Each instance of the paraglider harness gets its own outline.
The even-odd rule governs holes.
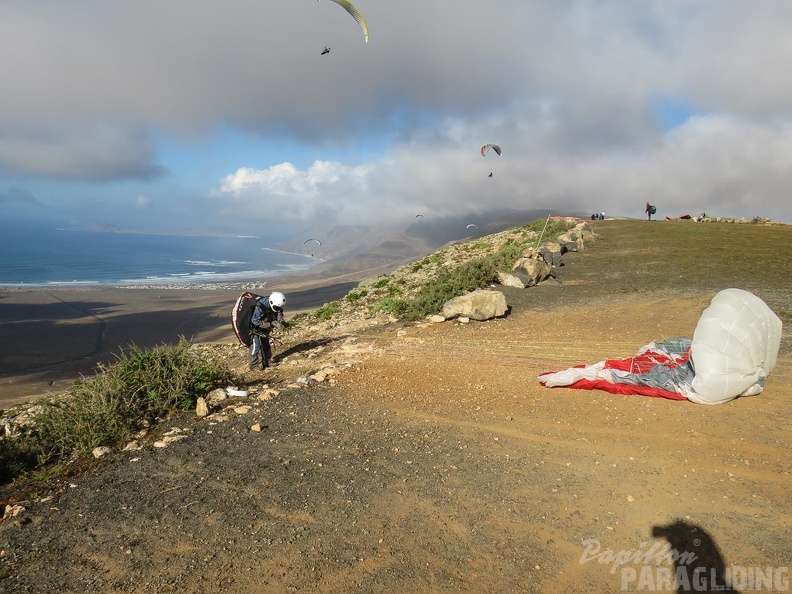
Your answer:
[[[240,343],[249,348],[253,341],[253,335],[266,339],[271,339],[281,343],[278,339],[271,338],[270,333],[274,323],[282,323],[282,312],[276,314],[269,305],[268,298],[246,291],[238,298],[232,310],[232,327]],[[254,326],[253,321],[253,315],[260,302],[265,315],[261,321],[266,323],[267,327]]]

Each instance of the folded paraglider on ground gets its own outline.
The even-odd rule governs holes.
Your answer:
[[[718,292],[701,316],[692,337],[680,337],[647,344],[633,357],[600,361],[589,365],[581,365],[560,371],[541,374],[538,379],[544,386],[603,390],[618,394],[635,394],[696,402],[702,404],[721,404],[742,396],[758,395],[763,391],[765,379],[775,366],[780,345],[782,322],[762,300],[748,291],[732,288]]]

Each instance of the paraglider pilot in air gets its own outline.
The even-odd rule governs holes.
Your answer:
[[[325,55],[330,53],[331,49],[329,47],[325,46],[324,50],[321,53],[321,55]]]
[[[255,370],[258,365],[264,370],[269,367],[272,357],[272,353],[270,341],[270,333],[274,327],[284,324],[283,308],[285,304],[285,296],[279,292],[273,292],[267,297],[261,298],[254,309],[251,319],[251,340],[248,358],[248,365],[250,370]]]

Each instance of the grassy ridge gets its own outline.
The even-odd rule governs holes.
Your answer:
[[[631,289],[637,292],[658,290],[679,293],[717,291],[732,287],[748,290],[764,300],[786,324],[792,323],[792,225],[739,223],[696,223],[689,221],[601,221],[594,228],[604,238],[597,248],[586,252],[588,274],[618,279],[619,292]]]

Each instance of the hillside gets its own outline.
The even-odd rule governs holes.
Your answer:
[[[509,209],[500,209],[442,217],[424,216],[407,221],[375,226],[331,224],[314,225],[276,248],[285,251],[299,253],[315,258],[319,261],[312,269],[312,273],[327,278],[354,274],[359,278],[365,278],[368,270],[373,274],[387,272],[400,265],[430,253],[441,247],[514,228],[530,221],[546,218],[551,211],[544,209],[521,210]],[[321,241],[321,245],[308,239],[315,238]],[[477,226],[468,228],[469,223]]]
[[[486,323],[405,323],[376,317],[362,298],[341,299],[340,310],[325,320],[306,318],[278,350],[277,368],[245,375],[249,398],[232,399],[210,416],[174,418],[138,438],[140,449],[117,453],[88,474],[67,479],[53,494],[16,502],[26,510],[0,524],[0,591],[197,592],[614,592],[638,590],[638,575],[656,591],[675,591],[665,578],[676,570],[660,547],[695,553],[698,561],[722,576],[729,567],[738,590],[747,590],[747,571],[768,573],[777,591],[792,553],[787,429],[792,421],[792,352],[789,329],[792,318],[792,227],[784,225],[624,221],[599,221],[593,226],[599,237],[580,252],[566,254],[559,278],[525,289],[502,288],[512,313]],[[538,373],[630,354],[651,340],[689,334],[715,292],[733,286],[748,289],[766,301],[786,324],[779,359],[763,394],[714,407],[652,398],[540,387]],[[241,369],[245,352],[226,343],[196,346],[208,357],[226,357]],[[419,272],[475,250],[458,244],[428,257]],[[367,281],[354,290],[395,283],[416,264]],[[163,449],[152,446],[175,426],[187,437]],[[470,244],[495,242],[483,236]]]

